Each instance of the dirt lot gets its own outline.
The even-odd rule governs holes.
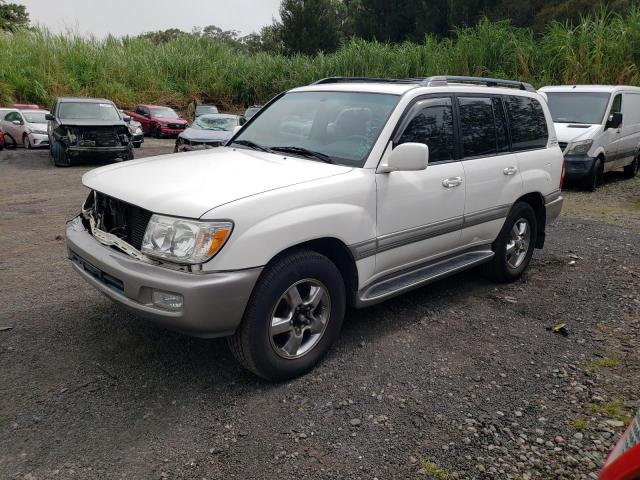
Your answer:
[[[73,272],[65,257],[64,222],[74,216],[86,194],[79,177],[95,164],[54,170],[45,152],[0,151],[0,429],[0,479],[223,479],[302,478],[567,479],[592,478],[638,404],[640,385],[640,178],[629,182],[613,174],[596,194],[568,191],[565,213],[549,231],[546,249],[538,252],[522,282],[496,286],[472,271],[366,310],[349,313],[341,339],[319,368],[303,378],[284,384],[266,384],[241,369],[232,359],[224,341],[191,339],[132,317],[88,286]],[[137,156],[170,152],[171,141],[148,141]],[[568,338],[545,330],[557,321],[567,322]]]

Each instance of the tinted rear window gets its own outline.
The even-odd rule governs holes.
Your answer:
[[[505,103],[510,124],[512,143],[512,151],[520,151],[534,149],[545,148],[548,141],[548,135],[547,124],[543,109],[539,102],[532,98],[516,96],[509,96],[505,98]]]
[[[471,98],[463,97],[459,99],[459,107],[462,132],[463,149],[465,157],[472,157],[492,155],[497,153],[496,136],[496,128],[492,102],[492,98]]]

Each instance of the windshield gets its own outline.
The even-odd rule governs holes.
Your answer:
[[[198,116],[208,114],[214,114],[218,113],[218,111],[217,107],[213,106],[197,106],[196,109],[195,114]]]
[[[292,147],[320,153],[328,157],[335,163],[351,166],[362,166],[399,99],[397,95],[353,92],[294,92],[285,95],[270,106],[257,117],[237,136],[234,142],[249,142],[268,148]]]
[[[197,118],[192,127],[200,129],[222,131],[232,131],[238,124],[237,118],[233,117],[229,117],[212,115],[205,115]]]
[[[41,124],[47,123],[47,121],[45,117],[46,113],[47,112],[29,112],[23,111],[22,114],[28,123]]]
[[[150,108],[151,114],[155,117],[159,117],[175,119],[179,118],[178,114],[172,109],[168,107],[154,107]]]
[[[610,93],[584,92],[547,92],[548,104],[554,123],[598,124],[602,123],[610,97]]]
[[[59,117],[63,119],[92,120],[114,121],[121,120],[121,118],[117,110],[112,104],[106,103],[71,102],[70,102],[61,102],[58,111]]]

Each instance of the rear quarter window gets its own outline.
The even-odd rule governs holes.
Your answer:
[[[528,97],[514,96],[509,96],[505,98],[505,104],[510,125],[512,144],[512,151],[521,151],[525,150],[545,148],[548,142],[548,135],[547,123],[542,106],[537,100]]]

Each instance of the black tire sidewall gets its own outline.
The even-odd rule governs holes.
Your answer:
[[[512,208],[503,227],[494,243],[493,249],[495,253],[494,263],[496,276],[499,280],[507,282],[517,280],[527,268],[529,264],[534,251],[538,230],[537,222],[535,213],[533,209],[528,203],[522,202],[518,202]],[[515,269],[509,265],[506,256],[506,248],[510,238],[510,233],[516,221],[524,217],[529,223],[531,231],[530,242],[526,257],[520,266]]]
[[[51,153],[54,163],[55,167],[71,167],[71,161],[64,151],[63,145],[58,141],[54,141],[51,149]]]
[[[306,252],[279,261],[262,276],[251,297],[243,322],[249,334],[246,339],[255,368],[257,374],[269,380],[282,380],[296,377],[308,371],[322,359],[339,335],[343,322],[346,305],[346,296],[343,278],[335,265],[327,258],[317,253]],[[325,332],[316,346],[303,357],[296,359],[285,359],[276,353],[271,344],[269,330],[272,310],[275,304],[289,287],[297,282],[306,278],[317,279],[328,289],[331,302],[331,312]]]
[[[23,137],[23,147],[26,149],[31,149],[31,145],[27,134],[24,134]]]
[[[588,179],[587,188],[590,191],[595,191],[599,185],[601,181],[601,171],[603,167],[602,161],[599,157],[594,163],[592,168],[592,172]]]

